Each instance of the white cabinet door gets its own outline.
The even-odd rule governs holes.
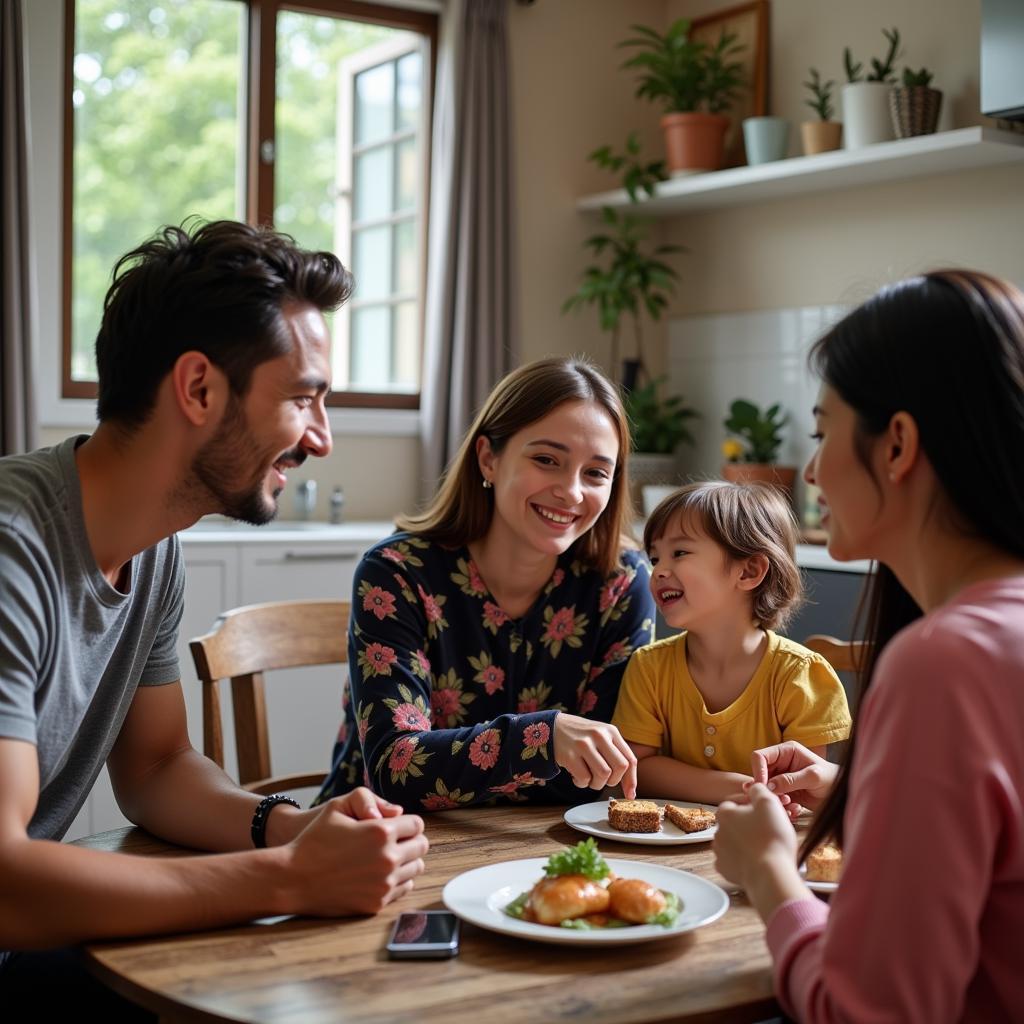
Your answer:
[[[348,676],[345,667],[325,667],[270,672],[265,678],[272,767],[274,774],[326,770],[332,745],[341,721],[341,697]],[[363,550],[362,546],[311,541],[298,544],[271,544],[247,545],[243,553],[242,582],[246,603],[299,599],[333,599],[350,600],[354,571]]]

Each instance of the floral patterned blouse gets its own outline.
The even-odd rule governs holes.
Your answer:
[[[629,653],[653,639],[654,611],[645,559],[638,551],[624,551],[620,568],[606,579],[566,551],[537,601],[521,619],[511,619],[492,598],[467,549],[448,549],[415,535],[399,533],[367,552],[356,571],[349,636],[350,684],[344,702],[344,718],[334,750],[331,770],[317,803],[363,784],[406,809],[439,810],[499,799],[576,803],[588,796],[553,762],[554,719],[559,710],[605,722],[611,719]]]

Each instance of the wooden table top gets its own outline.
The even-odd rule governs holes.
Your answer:
[[[714,871],[710,844],[651,846],[598,840],[602,854],[685,869],[719,884],[730,893],[730,909],[714,923],[663,941],[599,949],[549,945],[496,934],[463,922],[460,954],[452,960],[389,960],[384,949],[394,918],[403,910],[440,908],[443,884],[466,870],[500,861],[546,856],[585,837],[562,822],[563,808],[522,806],[459,810],[424,816],[431,849],[415,891],[374,917],[350,919],[296,918],[205,932],[93,944],[85,948],[92,968],[110,986],[170,1021],[235,1021],[297,1024],[404,1021],[431,1022],[486,1019],[487,1024],[563,1022],[753,1022],[777,1015],[763,925],[746,898]],[[187,855],[136,829],[122,829],[78,841],[80,845],[143,855]]]

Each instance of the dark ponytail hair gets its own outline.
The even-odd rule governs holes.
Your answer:
[[[887,287],[847,316],[813,346],[809,358],[812,369],[856,414],[855,446],[861,461],[870,474],[869,443],[886,429],[894,413],[905,410],[917,423],[922,448],[932,465],[957,530],[984,539],[1017,557],[1024,557],[1024,475],[1019,471],[1024,442],[1024,293],[1011,284],[981,272],[943,269]],[[921,609],[887,566],[879,565],[866,581],[857,617],[869,646],[863,663],[858,666],[858,690],[852,734],[833,790],[818,813],[801,847],[801,857],[830,837],[842,846],[844,817],[858,738],[857,722],[881,652],[894,635],[921,615]]]

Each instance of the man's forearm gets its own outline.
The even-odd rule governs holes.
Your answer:
[[[716,804],[741,791],[744,782],[749,781],[751,777],[736,773],[696,767],[663,755],[653,755],[640,760],[638,764],[638,793],[646,797],[658,797],[704,803]]]
[[[46,948],[92,939],[215,927],[262,916],[287,912],[290,901],[286,885],[289,850],[270,849],[246,853],[177,858],[140,858],[28,838],[5,842],[0,849],[0,949]]]
[[[115,793],[122,809],[129,819],[165,840],[195,849],[223,852],[251,849],[250,827],[254,811],[261,797],[243,790],[213,762],[189,746],[164,760],[141,779],[134,780],[130,786],[118,785],[115,775]],[[274,808],[267,821],[267,845],[276,845],[292,840],[316,811],[301,812],[289,805],[281,805]]]

